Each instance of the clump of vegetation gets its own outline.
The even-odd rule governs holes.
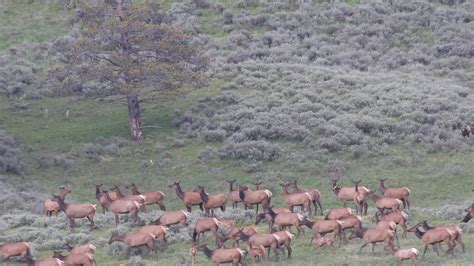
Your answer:
[[[21,174],[25,169],[27,165],[25,161],[22,153],[20,149],[16,144],[13,138],[4,131],[5,130],[0,130],[0,173],[8,173]]]
[[[125,155],[129,152],[127,148],[129,144],[128,140],[119,137],[115,137],[109,138],[100,137],[96,139],[95,143],[88,143],[84,145],[84,154],[85,158],[97,160],[106,157],[104,156],[116,157]]]

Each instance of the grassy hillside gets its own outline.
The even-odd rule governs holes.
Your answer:
[[[63,214],[49,219],[41,214],[41,201],[61,185],[69,185],[72,189],[69,202],[95,202],[93,183],[103,183],[107,187],[133,182],[143,190],[162,190],[166,195],[165,203],[168,210],[184,209],[182,202],[167,186],[170,181],[180,180],[184,190],[203,184],[211,194],[228,190],[225,179],[236,178],[240,185],[262,178],[265,187],[273,192],[273,206],[284,206],[279,182],[296,178],[301,187],[319,188],[324,211],[341,205],[332,192],[328,177],[333,170],[343,174],[342,184],[350,186],[350,179],[362,179],[365,186],[375,190],[377,177],[389,177],[388,186],[408,186],[411,190],[412,210],[408,211],[410,225],[427,218],[431,224],[459,224],[465,208],[472,203],[474,183],[473,141],[459,136],[458,123],[473,121],[472,50],[466,41],[472,34],[472,4],[450,6],[422,1],[388,7],[351,1],[347,3],[292,6],[283,1],[264,4],[254,1],[196,1],[165,3],[179,24],[200,36],[207,46],[212,62],[209,82],[205,87],[176,98],[165,97],[143,102],[145,139],[138,143],[128,141],[127,110],[120,96],[93,99],[80,95],[54,98],[45,75],[50,57],[33,43],[51,40],[68,32],[64,14],[71,13],[59,5],[21,4],[0,4],[0,23],[0,47],[4,50],[0,59],[1,80],[9,78],[0,88],[0,125],[13,140],[8,147],[22,152],[26,166],[21,175],[8,172],[0,176],[1,193],[0,241],[31,241],[38,257],[46,257],[65,243],[92,243],[98,246],[96,261],[98,265],[115,265],[127,262],[123,244],[106,244],[112,233],[136,230],[127,218],[121,218],[122,225],[115,229],[111,213],[103,215],[99,206],[96,216],[97,229],[91,232],[84,220],[72,235]],[[378,245],[376,255],[369,254],[369,246],[359,255],[360,240],[353,240],[331,254],[326,250],[317,252],[309,244],[310,232],[307,228],[306,233],[293,241],[293,256],[292,260],[269,258],[272,265],[317,263],[324,265],[393,265],[397,262]],[[190,265],[189,250],[191,228],[172,227],[170,232],[168,253],[159,253],[158,263],[150,253],[130,259],[128,265]],[[462,224],[466,253],[456,246],[454,259],[439,257],[430,249],[421,265],[469,265],[473,262],[474,225]],[[235,218],[239,225],[254,224],[253,210],[228,210],[224,213],[218,212],[219,217]],[[22,83],[25,75],[11,70],[10,56],[21,61],[32,81],[23,84],[17,94],[12,79]],[[420,240],[410,233],[400,244],[404,247],[423,248]],[[150,207],[148,213],[140,214],[142,221],[148,222],[159,217],[158,207]],[[16,47],[25,41],[29,44],[16,55],[12,55],[9,47]],[[209,265],[210,261],[200,252],[197,257],[198,265]],[[372,207],[363,222],[371,227]],[[396,24],[404,19],[409,22],[406,30]],[[367,28],[373,19],[380,22],[377,28]],[[202,213],[192,212],[191,226]],[[266,225],[258,225],[259,232],[266,232]],[[205,241],[213,247],[213,238],[209,236]],[[390,29],[393,34],[389,36],[382,34]],[[26,13],[32,19],[24,22]],[[312,220],[322,219],[319,213]]]

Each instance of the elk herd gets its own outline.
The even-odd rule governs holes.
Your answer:
[[[121,215],[128,215],[139,229],[124,235],[111,235],[108,244],[118,241],[126,244],[128,253],[136,247],[145,246],[158,257],[158,248],[155,240],[159,240],[161,252],[166,252],[168,245],[166,236],[171,226],[187,227],[189,217],[192,207],[199,206],[205,217],[198,218],[193,227],[189,253],[195,265],[195,256],[201,251],[216,265],[223,263],[243,264],[246,256],[250,256],[252,263],[263,262],[273,255],[277,261],[281,253],[290,259],[292,254],[292,240],[304,233],[304,227],[311,229],[311,245],[313,241],[316,250],[328,247],[331,253],[337,253],[337,248],[334,243],[338,237],[338,248],[356,238],[362,239],[363,243],[360,247],[359,253],[370,243],[373,254],[377,243],[385,243],[384,250],[393,254],[398,261],[412,260],[416,266],[419,252],[416,248],[410,247],[400,248],[396,229],[401,228],[404,239],[409,231],[420,239],[424,246],[423,257],[430,245],[439,256],[440,243],[448,246],[447,253],[453,256],[454,247],[459,244],[464,252],[465,247],[461,235],[461,229],[455,225],[430,226],[426,219],[408,229],[408,215],[405,210],[410,208],[410,189],[406,187],[385,187],[386,178],[378,178],[380,194],[362,185],[360,180],[356,181],[352,180],[353,186],[344,187],[340,185],[340,176],[331,179],[331,188],[337,198],[344,203],[342,207],[330,208],[322,219],[314,220],[310,218],[313,212],[323,214],[320,192],[314,188],[300,188],[296,180],[280,183],[282,200],[286,207],[273,207],[272,198],[276,192],[261,188],[262,181],[255,182],[255,191],[245,185],[235,185],[236,180],[225,180],[229,185],[228,193],[210,194],[203,185],[184,192],[179,181],[171,182],[168,187],[174,190],[177,196],[184,204],[185,210],[166,210],[164,193],[160,191],[141,192],[134,183],[128,184],[124,187],[130,190],[130,194],[124,195],[117,185],[108,190],[102,190],[103,184],[95,184],[95,196],[102,209],[102,213],[111,212],[115,217],[115,226],[119,224]],[[52,258],[37,260],[33,259],[30,252],[31,245],[26,242],[0,244],[0,258],[4,261],[16,256],[29,265],[93,265],[96,247],[90,244],[73,246],[66,244],[62,248],[69,253],[63,256],[62,251],[54,251]],[[50,216],[64,211],[72,233],[76,225],[76,219],[88,218],[91,230],[95,229],[94,218],[97,205],[89,203],[76,204],[67,202],[65,197],[73,191],[69,188],[61,186],[57,195],[45,200],[43,206],[45,215]],[[225,212],[228,201],[232,202],[232,208],[237,208],[240,203],[246,208],[255,208],[255,226],[264,221],[268,224],[268,232],[261,232],[253,225],[237,226],[235,219],[220,219],[215,216],[215,209]],[[147,225],[140,223],[139,213],[146,211],[145,206],[155,204],[161,209],[161,215]],[[371,220],[376,224],[369,228],[364,226],[363,217],[367,215],[369,202],[373,202],[376,212]],[[201,236],[209,232],[215,237],[214,248],[200,243]],[[474,204],[465,210],[466,214],[462,222],[469,222],[474,215]],[[355,209],[347,208],[347,202],[354,202]],[[291,233],[291,227],[296,228],[297,236]],[[300,207],[302,212],[295,212],[295,207]],[[245,248],[241,248],[241,242],[246,242]],[[231,242],[232,247],[227,247],[227,241]]]

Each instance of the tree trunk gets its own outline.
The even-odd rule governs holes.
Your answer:
[[[143,137],[143,131],[141,125],[141,118],[138,97],[136,94],[129,94],[131,95],[127,95],[128,110],[129,118],[129,122],[131,133],[130,138],[131,136],[131,139],[136,141],[142,139]]]

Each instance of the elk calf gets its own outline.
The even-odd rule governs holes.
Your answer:
[[[265,248],[262,245],[254,247],[249,244],[248,247],[248,252],[251,256],[253,265],[255,265],[256,262],[256,258],[258,258],[258,261],[266,261],[266,256],[267,256]]]
[[[403,260],[407,260],[409,259],[413,260],[415,266],[418,265],[417,260],[418,254],[419,256],[419,251],[415,248],[403,248],[405,249],[397,248],[391,246],[389,249],[395,256],[397,258],[398,264],[401,264]]]
[[[56,258],[61,260],[64,261],[65,265],[74,265],[91,266],[94,264],[94,260],[93,255],[89,253],[71,254],[64,256],[61,252],[53,251],[53,258]]]
[[[328,246],[333,254],[335,250],[335,247],[333,243],[333,238],[326,236],[319,236],[319,237],[315,239],[315,245],[317,249],[321,249],[325,246]]]

